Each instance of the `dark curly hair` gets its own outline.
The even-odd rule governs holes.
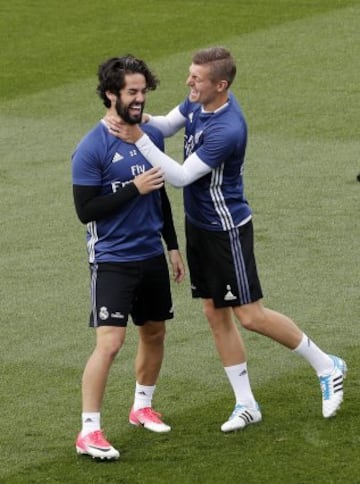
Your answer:
[[[97,92],[106,107],[108,108],[112,105],[105,93],[109,91],[117,95],[125,85],[125,75],[137,73],[144,75],[146,82],[147,90],[155,90],[160,81],[157,78],[150,70],[144,61],[137,58],[130,54],[128,54],[122,57],[114,57],[107,60],[100,65],[98,69],[98,75],[99,83],[97,87]]]

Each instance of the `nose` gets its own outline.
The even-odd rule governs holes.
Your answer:
[[[144,103],[146,96],[146,94],[144,92],[138,91],[135,96],[135,102],[140,103]]]
[[[185,84],[188,86],[190,86],[194,83],[193,82],[191,77],[190,74],[186,80]]]

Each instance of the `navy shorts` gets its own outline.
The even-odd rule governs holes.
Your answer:
[[[242,305],[257,301],[263,297],[262,291],[257,271],[254,253],[253,228],[251,220],[244,225],[228,231],[208,231],[193,225],[187,219],[186,224],[186,249],[191,283],[192,297],[197,298],[212,299],[216,308]]]
[[[142,261],[117,263],[107,262],[90,265],[91,279],[91,298],[92,310],[90,316],[90,326],[94,327],[103,326],[118,326],[123,327],[127,326],[128,318],[130,314],[134,323],[140,326],[149,321],[164,321],[173,318],[173,312],[168,265],[164,253],[156,257]]]

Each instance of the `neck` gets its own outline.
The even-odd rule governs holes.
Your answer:
[[[225,105],[228,101],[228,92],[226,91],[220,95],[215,99],[207,104],[203,104],[202,107],[203,111],[208,112],[213,112],[219,109]]]

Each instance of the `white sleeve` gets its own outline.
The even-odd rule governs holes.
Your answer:
[[[153,126],[157,127],[162,133],[164,137],[169,137],[173,135],[183,127],[185,126],[186,119],[181,113],[178,106],[173,109],[165,116],[153,116],[149,115],[148,123]]]
[[[164,153],[154,145],[148,136],[145,133],[135,144],[143,155],[154,167],[158,166],[162,168],[164,172],[165,180],[176,187],[183,187],[192,183],[206,174],[211,172],[211,167],[206,164],[194,153],[187,158],[182,165]]]

